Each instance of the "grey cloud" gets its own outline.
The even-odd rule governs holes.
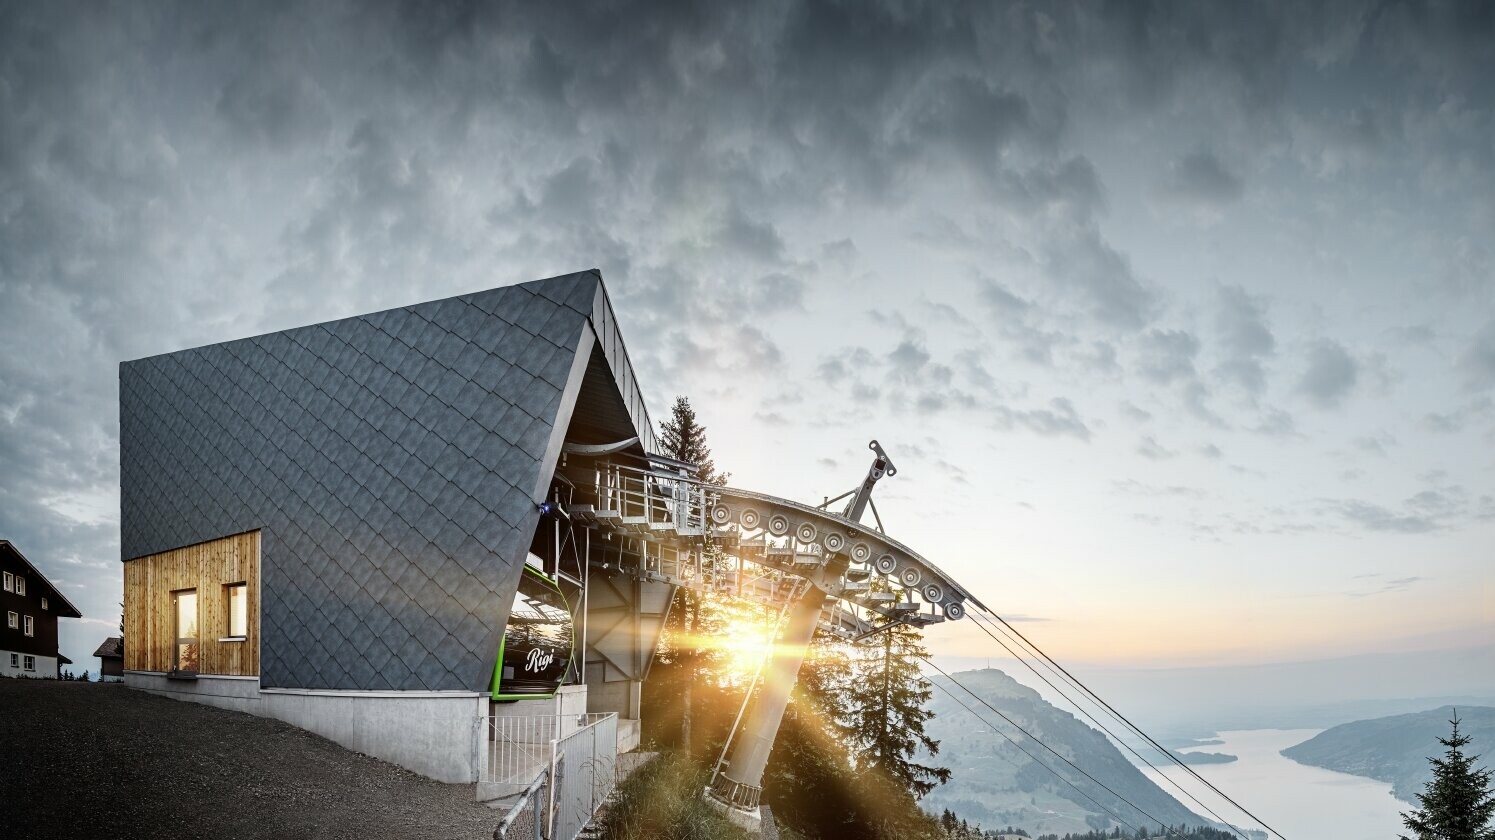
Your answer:
[[[1256,425],[1251,429],[1256,433],[1272,437],[1293,437],[1298,435],[1296,424],[1291,414],[1280,409],[1274,408],[1265,412]]]
[[[922,340],[910,337],[901,341],[893,351],[887,354],[893,376],[903,382],[915,382],[930,361],[931,357]]]
[[[1177,455],[1176,451],[1168,449],[1157,442],[1152,435],[1144,435],[1140,439],[1136,449],[1136,453],[1150,460],[1163,460],[1170,459]]]
[[[1476,333],[1467,349],[1459,356],[1458,365],[1469,388],[1479,390],[1495,387],[1495,319],[1486,324]]]
[[[1438,526],[1434,520],[1425,516],[1414,514],[1398,513],[1381,506],[1358,500],[1345,500],[1333,503],[1337,511],[1344,518],[1372,531],[1384,531],[1404,533],[1424,533],[1435,530]]]
[[[1020,358],[1032,363],[1044,366],[1052,365],[1054,347],[1064,341],[1064,336],[1057,332],[1040,329],[1031,322],[1036,315],[1035,305],[1030,301],[1021,297],[999,282],[988,278],[981,278],[978,287],[978,294],[991,313],[996,325],[997,333],[1014,345]]]
[[[1313,344],[1309,350],[1307,367],[1299,382],[1298,389],[1316,406],[1322,408],[1337,408],[1353,390],[1359,378],[1359,365],[1342,344],[1328,339],[1321,339]]]
[[[1472,422],[1489,415],[1495,403],[1490,397],[1479,397],[1466,404],[1447,412],[1429,412],[1424,415],[1421,425],[1430,431],[1448,434],[1461,432]]]
[[[1181,498],[1195,500],[1207,498],[1209,494],[1201,488],[1183,485],[1151,485],[1132,479],[1127,479],[1113,482],[1111,491],[1118,495],[1154,498],[1164,497]]]
[[[1388,433],[1382,433],[1375,436],[1364,436],[1353,439],[1352,444],[1359,450],[1385,457],[1387,448],[1395,445],[1396,441],[1394,437]]]
[[[1474,499],[1461,485],[1445,485],[1421,491],[1404,500],[1395,508],[1359,499],[1319,499],[1324,510],[1368,531],[1413,534],[1418,534],[1457,529],[1474,522],[1495,521],[1495,498],[1485,494]]]
[[[1201,149],[1190,153],[1170,165],[1162,181],[1162,189],[1170,197],[1198,205],[1217,206],[1232,202],[1240,198],[1244,191],[1244,185],[1240,177],[1231,172],[1211,151]]]
[[[1362,588],[1345,593],[1352,597],[1361,598],[1384,594],[1404,591],[1421,582],[1429,579],[1422,576],[1410,576],[1395,578],[1387,578],[1383,575],[1377,574],[1369,575],[1357,575],[1356,579],[1364,579],[1370,584],[1370,588]]]
[[[1151,329],[1140,340],[1139,372],[1143,377],[1160,384],[1168,384],[1193,377],[1195,372],[1194,361],[1200,350],[1200,341],[1187,331],[1177,330]]]
[[[280,64],[268,72],[246,67],[243,73],[223,86],[214,108],[233,138],[275,147],[318,142],[326,139],[332,127],[332,115],[324,92],[310,77],[290,72],[290,68]]]
[[[1092,432],[1079,415],[1072,402],[1065,398],[1055,398],[1050,400],[1048,409],[1014,409],[1004,406],[998,406],[995,411],[995,419],[999,428],[1008,429],[1020,427],[1046,437],[1066,436],[1089,442]]]
[[[1234,383],[1253,396],[1260,394],[1265,386],[1265,373],[1262,361],[1274,353],[1276,345],[1275,337],[1266,322],[1263,302],[1238,286],[1226,286],[1221,289],[1216,322],[1222,354],[1222,359],[1216,371],[1221,378]]]

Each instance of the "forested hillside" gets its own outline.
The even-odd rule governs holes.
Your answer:
[[[1040,760],[1056,769],[1097,802],[1092,802],[970,714],[943,691],[936,691],[929,705],[936,715],[926,727],[941,744],[939,757],[952,772],[951,781],[929,792],[923,806],[936,812],[947,807],[961,817],[987,825],[1021,825],[1034,835],[1074,833],[1115,828],[1116,822],[1102,810],[1102,805],[1134,827],[1158,830],[1157,824],[1016,732],[958,688],[954,694],[989,721],[1015,737]],[[986,669],[953,674],[954,678],[1130,802],[1170,825],[1206,823],[1135,768],[1104,734],[1047,701],[1000,670]],[[947,679],[932,678],[938,687],[950,687]]]

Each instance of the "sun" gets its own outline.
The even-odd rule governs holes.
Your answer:
[[[774,644],[775,616],[735,615],[725,624],[720,635],[712,640],[712,644],[721,655],[722,676],[727,682],[736,683],[751,680],[758,671]]]

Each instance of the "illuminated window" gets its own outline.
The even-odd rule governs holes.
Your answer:
[[[34,636],[34,620],[32,616],[26,615],[28,616],[24,616],[24,635],[29,636]]]
[[[247,637],[247,619],[248,615],[247,598],[247,585],[243,583],[225,585],[227,605],[228,627],[227,637],[242,639]]]

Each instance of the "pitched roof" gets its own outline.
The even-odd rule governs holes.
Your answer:
[[[123,658],[123,641],[122,637],[109,637],[96,649],[92,656],[102,658]]]
[[[6,539],[0,539],[0,550],[9,551],[14,557],[19,559],[41,583],[48,590],[60,601],[64,609],[55,611],[59,617],[82,618],[81,613],[66,596],[61,593],[40,570],[26,558],[12,542]]]
[[[123,561],[255,529],[261,530],[261,685],[286,688],[485,690],[518,579],[566,435],[591,371],[608,386],[615,411],[587,418],[598,430],[626,429],[653,449],[651,424],[599,273],[593,270],[128,362],[120,365],[121,515]]]

